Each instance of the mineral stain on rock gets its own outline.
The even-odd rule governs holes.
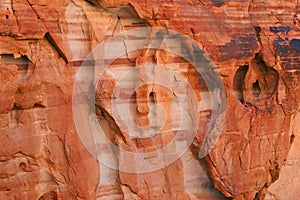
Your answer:
[[[275,34],[282,33],[288,34],[290,31],[291,30],[290,27],[285,26],[281,26],[275,27],[277,26],[272,26],[271,28],[270,26],[270,31]]]

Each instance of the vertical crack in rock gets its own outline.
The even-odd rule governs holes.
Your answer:
[[[125,187],[129,189],[129,191],[136,195],[137,195],[137,192],[134,191],[130,186],[131,185],[125,184],[121,184],[120,183],[121,187]]]
[[[34,12],[36,15],[38,20],[40,20],[41,19],[37,11],[33,8],[33,4],[30,3],[29,0],[26,0],[26,1],[31,8]]]
[[[124,135],[120,129],[120,128],[116,123],[114,118],[100,105],[97,105],[96,103],[96,110],[99,120],[105,120],[110,129],[112,130],[114,134],[111,134],[108,130],[105,132],[107,137],[113,144],[118,144],[115,142],[121,142],[122,141],[125,145],[128,141],[128,139]],[[99,102],[99,97],[101,98],[98,94],[97,97],[97,98]],[[120,140],[121,138],[121,141]]]
[[[67,64],[68,62],[68,58],[64,55],[63,50],[61,50],[59,46],[58,46],[53,38],[52,38],[50,33],[48,31],[45,35],[45,37],[55,49],[59,54],[65,61]]]

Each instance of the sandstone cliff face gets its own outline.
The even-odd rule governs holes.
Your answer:
[[[290,199],[299,194],[299,144],[300,62],[300,4],[297,0],[279,1],[254,0],[244,1],[207,0],[193,1],[156,1],[122,0],[118,1],[96,0],[87,1],[79,0],[64,1],[2,0],[0,6],[0,142],[0,199],[196,199]],[[174,30],[191,38],[177,37],[176,48],[169,48],[180,55],[160,49],[151,48],[153,43],[163,49],[169,43],[154,30],[148,43],[136,51],[129,52],[130,44],[137,44],[141,39],[139,34],[124,40],[123,54],[112,62],[99,79],[96,71],[89,75],[92,81],[100,80],[95,84],[95,107],[97,119],[84,119],[97,121],[105,132],[105,136],[116,146],[129,152],[153,152],[171,143],[178,133],[173,121],[183,121],[185,132],[197,127],[196,134],[187,150],[182,156],[165,166],[153,159],[155,170],[142,173],[114,169],[97,160],[79,135],[73,118],[72,103],[73,85],[80,67],[90,52],[102,42],[122,32],[147,27],[161,27]],[[132,136],[131,126],[124,122],[124,116],[129,116],[140,128],[154,123],[153,127],[159,127],[160,134],[154,137],[150,131],[146,138]],[[113,150],[102,149],[113,160],[119,161],[119,168],[133,166],[138,172],[137,159],[125,160]],[[200,58],[204,71],[213,65],[219,72],[217,79],[198,72],[195,64]],[[203,147],[207,142],[207,135],[216,133],[220,135],[210,151],[203,155]],[[185,112],[189,114],[180,119],[179,111],[172,106],[180,101],[186,103]],[[220,94],[226,94],[226,99],[211,93],[211,85],[218,85],[219,80],[222,84]],[[179,140],[165,154],[172,156],[184,143]],[[115,116],[115,106],[125,102],[130,102],[127,113],[121,108]],[[163,81],[173,90],[154,83],[148,80]],[[129,93],[133,88],[148,82],[152,83],[137,89],[135,93]],[[190,39],[200,44],[199,48],[189,44]],[[224,124],[218,129],[218,121],[224,116]],[[214,105],[227,105],[221,110]],[[157,104],[155,112],[149,108]]]

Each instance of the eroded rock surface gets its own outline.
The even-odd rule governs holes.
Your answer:
[[[91,0],[42,1],[28,0],[2,0],[0,7],[0,199],[176,199],[180,200],[191,199],[289,199],[299,194],[299,147],[300,59],[300,5],[298,1],[266,1],[260,0],[234,1],[191,0],[187,1]],[[191,119],[192,125],[186,125],[185,130],[197,124],[197,131],[190,147],[182,156],[170,164],[147,173],[134,173],[112,169],[97,160],[88,150],[77,133],[72,114],[72,93],[76,73],[88,54],[103,41],[119,33],[141,27],[160,27],[172,29],[198,42],[204,48],[198,49],[182,40],[177,47],[181,55],[176,55],[163,50],[151,49],[151,42],[145,44],[143,49],[127,53],[127,44],[140,41],[138,37],[126,38],[122,47],[123,55],[112,62],[96,85],[95,106],[99,123],[104,130],[107,138],[115,145],[129,152],[152,152],[170,143],[177,134],[173,121],[180,118],[178,110],[174,109],[173,102],[185,102],[188,115],[185,120]],[[225,120],[223,127],[214,129],[207,124],[216,123],[212,112],[217,109],[212,103],[221,100],[211,94],[210,85],[218,84],[216,80],[200,73],[191,63],[196,62],[203,60],[201,68],[205,70],[209,64],[219,69],[219,78],[225,86],[223,91],[226,95]],[[162,134],[137,139],[130,131],[130,126],[121,119],[128,114],[137,125],[159,127]],[[203,157],[200,151],[212,129],[219,132],[220,136],[210,152]],[[151,84],[141,87],[134,93],[130,93],[130,87],[150,80],[162,80],[174,90]],[[114,115],[113,102],[119,99],[130,103],[129,112],[120,112],[121,116]],[[119,160],[123,166],[136,164],[136,160],[124,160],[108,150],[113,159]],[[151,37],[158,38],[160,48],[168,43],[157,33]],[[180,86],[180,77],[184,78],[189,88]],[[176,152],[184,143],[177,142],[172,147]],[[134,70],[133,74],[122,76],[126,70]],[[94,80],[99,78],[95,72],[89,77]],[[171,78],[169,69],[174,70],[177,74]],[[156,104],[157,111],[149,109]],[[153,66],[146,70],[143,65]],[[185,55],[191,60],[183,59]]]

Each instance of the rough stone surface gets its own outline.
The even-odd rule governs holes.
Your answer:
[[[134,0],[67,0],[63,1],[1,0],[0,5],[0,190],[0,199],[133,199],[159,199],[195,200],[200,199],[291,199],[298,196],[300,176],[299,159],[300,113],[300,2],[296,0],[245,0],[218,1],[210,0],[166,1],[150,0],[146,1]],[[226,105],[224,126],[217,130],[221,133],[214,146],[204,158],[199,157],[200,149],[209,133],[213,107],[207,83],[192,64],[178,56],[166,51],[151,49],[151,44],[145,44],[144,48],[134,52],[126,52],[128,42],[124,42],[124,55],[112,62],[97,84],[95,98],[97,118],[107,137],[113,144],[129,152],[152,152],[170,143],[176,135],[173,120],[179,120],[179,111],[174,108],[172,102],[180,99],[187,104],[186,111],[190,115],[183,120],[192,119],[192,125],[198,124],[197,133],[190,147],[181,157],[169,165],[148,173],[131,173],[112,169],[94,158],[79,138],[72,114],[72,93],[76,73],[86,56],[103,41],[123,31],[149,26],[173,29],[197,41],[219,70],[221,79],[225,85]],[[139,127],[146,127],[151,124],[162,133],[149,138],[136,138],[131,135],[131,127],[122,121],[124,115],[129,115]],[[186,39],[178,46],[180,55],[188,55],[193,62],[200,56],[195,47],[187,44]],[[152,84],[141,87],[133,94],[128,94],[131,85],[147,82],[151,80],[164,80],[173,90]],[[118,94],[121,100],[130,102],[129,112],[114,113],[114,94]],[[170,71],[157,68],[148,71],[140,66],[148,64],[156,64],[175,71],[178,75],[170,78]],[[137,159],[126,160],[109,153],[113,159],[119,160],[120,165],[136,165]],[[173,144],[170,156],[182,146],[182,142]],[[183,77],[190,88],[180,86],[178,77]],[[128,77],[123,76],[125,71],[134,69],[136,73]],[[156,112],[151,111],[149,105],[158,105]],[[141,38],[133,37],[126,40],[135,42]],[[160,37],[160,45],[164,46],[167,42]],[[98,79],[96,72],[90,78]],[[122,85],[117,84],[122,77]],[[186,131],[190,125],[184,125]],[[209,83],[214,84],[214,78]]]

